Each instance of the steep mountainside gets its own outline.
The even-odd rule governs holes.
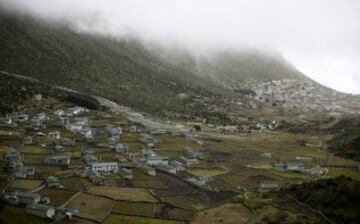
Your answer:
[[[131,40],[123,40],[117,41],[110,38],[75,32],[61,24],[50,24],[25,16],[14,16],[7,13],[0,13],[0,70],[20,75],[30,76],[51,84],[56,84],[77,90],[89,94],[102,96],[139,110],[154,113],[164,110],[186,113],[190,111],[188,106],[177,96],[184,93],[191,96],[204,97],[216,97],[235,94],[226,90],[222,86],[228,87],[232,83],[245,83],[257,80],[266,80],[304,77],[297,71],[283,61],[256,52],[240,54],[223,53],[210,60],[204,59],[202,63],[194,65],[174,63],[157,56],[137,41]],[[192,106],[191,111],[198,113],[206,111],[205,107],[199,106],[195,108]],[[188,63],[194,63],[193,58]],[[180,62],[187,59],[184,57]]]
[[[164,52],[161,58],[171,64],[175,65],[200,76],[210,78],[227,88],[233,89],[246,88],[249,84],[266,81],[288,79],[299,80],[305,80],[307,77],[300,72],[279,55],[273,52],[261,52],[255,49],[245,49],[241,51],[231,50],[215,51],[206,56],[195,57],[184,51],[177,51],[169,53]]]
[[[170,66],[164,65],[153,57],[138,43],[134,41],[117,41],[103,37],[76,33],[61,25],[47,24],[31,18],[25,17],[16,18],[2,13],[0,19],[0,69],[11,73],[33,77],[51,84],[56,84],[78,90],[88,94],[93,94],[106,97],[141,110],[153,112],[161,108],[170,108],[180,110],[184,109],[173,100],[178,93],[187,92],[202,95],[212,95],[216,92],[208,89],[217,90],[216,85],[196,77],[185,71],[179,71]],[[203,84],[211,88],[203,88]]]

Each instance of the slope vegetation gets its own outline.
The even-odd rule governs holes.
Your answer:
[[[36,78],[41,81],[66,87],[88,94],[101,96],[142,111],[154,113],[164,110],[187,113],[196,109],[189,109],[180,102],[178,96],[183,93],[191,96],[210,97],[226,96],[235,94],[224,89],[232,84],[245,83],[258,80],[267,80],[283,78],[298,78],[303,76],[282,60],[257,52],[242,54],[220,53],[210,60],[204,58],[201,63],[193,57],[175,54],[168,60],[143,45],[138,41],[132,40],[116,40],[106,37],[75,32],[63,24],[50,24],[43,21],[25,16],[17,16],[2,12],[0,16],[0,69],[7,72]],[[199,107],[197,113],[207,109]],[[176,64],[172,59],[176,58]]]

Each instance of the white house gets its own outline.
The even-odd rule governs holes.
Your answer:
[[[156,176],[156,170],[153,168],[147,165],[143,164],[138,167],[142,172],[143,172],[151,176]]]
[[[168,157],[156,156],[152,157],[151,157],[146,160],[146,164],[151,165],[168,165]]]
[[[68,109],[67,108],[66,114],[69,116],[79,115],[80,114],[89,111],[85,108],[81,107],[73,107]]]
[[[211,177],[198,177],[196,178],[186,178],[185,180],[198,187],[203,188],[209,188],[208,183],[209,182],[213,180],[213,178]]]
[[[174,166],[175,167],[177,171],[184,171],[185,169],[184,165],[180,162],[176,160],[172,160],[171,162],[170,160],[170,165]]]
[[[36,94],[31,98],[35,101],[42,101],[43,100],[43,96],[40,94]]]
[[[91,170],[94,172],[116,172],[118,170],[119,166],[117,162],[94,162],[89,166],[91,166]]]
[[[61,136],[59,131],[51,131],[53,132],[49,132],[48,134],[51,138],[59,140],[60,138],[61,140]]]
[[[199,160],[194,158],[187,158],[183,156],[180,156],[179,159],[181,162],[187,166],[196,165],[194,164],[199,164]]]
[[[161,163],[157,165],[156,164],[156,168],[162,171],[167,172],[172,174],[176,174],[177,172],[177,171],[176,167],[166,164],[161,164]]]
[[[57,116],[63,116],[65,112],[64,110],[60,109],[57,110],[52,113]]]
[[[193,149],[189,147],[185,147],[184,150],[185,154],[190,158],[195,159],[203,159],[205,158],[202,152],[193,150]]]

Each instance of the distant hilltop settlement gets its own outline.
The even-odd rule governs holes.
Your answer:
[[[192,122],[206,128],[210,131],[215,130],[224,133],[234,134],[243,133],[260,133],[277,130],[289,126],[297,126],[299,122],[304,124],[308,120],[319,121],[324,120],[338,116],[357,116],[360,112],[360,97],[349,94],[341,93],[323,86],[311,80],[302,80],[283,79],[277,80],[249,83],[242,87],[242,89],[234,88],[233,90],[240,95],[233,97],[213,98],[199,95],[193,96],[184,92],[178,95],[179,100],[186,99],[185,106],[196,111],[197,108],[206,108],[205,112],[199,113],[196,115],[184,117],[185,115],[171,111],[162,111],[164,117],[187,122]]]

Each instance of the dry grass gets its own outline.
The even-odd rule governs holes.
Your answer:
[[[164,220],[151,218],[139,217],[134,216],[118,215],[112,214],[105,220],[104,224],[184,224],[184,222],[169,220]]]
[[[32,179],[28,179],[16,178],[18,179],[14,179],[9,185],[10,188],[15,188],[19,189],[32,190],[38,187],[42,184],[43,180]]]
[[[22,150],[23,153],[26,154],[32,154],[45,155],[50,154],[48,150],[42,147],[38,146],[24,146]]]
[[[46,188],[38,192],[42,197],[49,197],[51,200],[50,204],[54,206],[59,206],[63,204],[75,194],[77,192],[62,189]]]
[[[77,197],[70,202],[67,206],[67,208],[78,208],[80,212],[78,216],[86,218],[93,220],[99,221],[99,222],[108,214],[107,211],[111,208],[112,202],[112,200],[103,197],[82,193]]]
[[[187,173],[188,172],[196,176],[215,176],[224,174],[228,172],[227,170],[221,167],[216,167],[202,168],[198,167],[200,168],[193,167],[195,168],[191,168],[187,169]]]
[[[246,222],[251,216],[251,214],[248,208],[247,208],[241,204],[229,203],[227,203],[220,206],[202,211],[197,214],[196,213],[195,219],[190,223],[195,224],[213,224],[218,223],[235,224],[239,224],[246,223]]]
[[[88,188],[90,193],[91,192],[97,194],[102,195],[119,200],[133,201],[146,202],[157,202],[158,200],[149,193],[146,189],[140,188],[136,188],[116,187],[92,186],[89,186]]]

